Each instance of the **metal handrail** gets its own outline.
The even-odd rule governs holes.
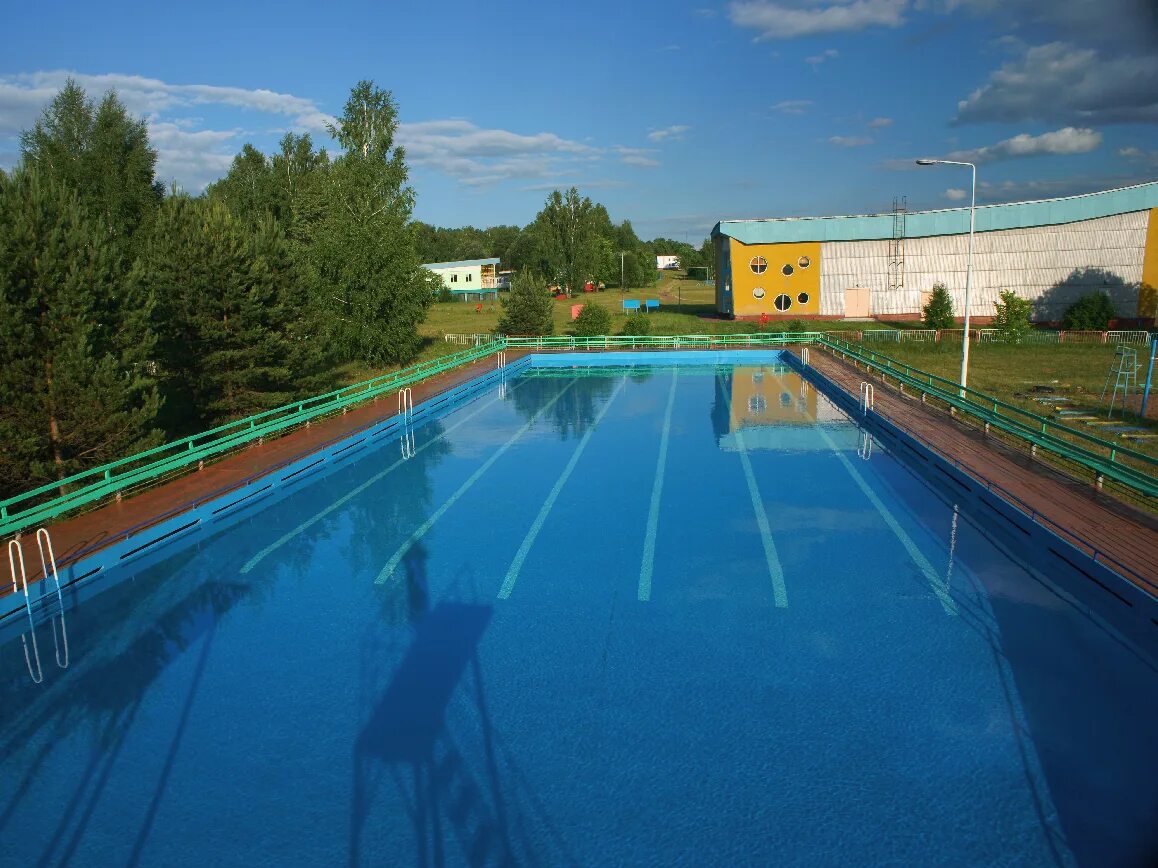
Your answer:
[[[970,388],[962,388],[959,384],[866,349],[859,348],[845,342],[826,337],[822,343],[830,349],[852,357],[902,382],[906,382],[943,401],[1009,433],[1043,446],[1058,454],[1096,470],[1108,471],[1108,475],[1128,485],[1139,486],[1149,495],[1158,495],[1158,481],[1149,473],[1122,464],[1118,456],[1124,456],[1150,466],[1158,467],[1158,458],[1103,439],[1036,414]],[[1108,456],[1099,455],[1057,436],[1050,429],[1107,450]],[[1033,421],[1032,427],[1021,420],[1000,416],[1003,409]]]
[[[487,356],[501,348],[503,341],[499,341],[421,363],[391,374],[377,377],[317,396],[270,410],[82,472],[0,501],[0,536],[5,536],[51,519],[114,494],[129,486],[194,465],[257,440],[274,435],[338,411],[347,409],[388,392]],[[14,506],[29,503],[51,491],[77,486],[71,490],[45,501],[14,510]],[[113,472],[128,467],[122,473]]]

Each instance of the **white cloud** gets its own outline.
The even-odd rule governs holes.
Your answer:
[[[830,33],[856,31],[875,26],[898,27],[905,23],[904,15],[909,0],[784,0],[740,0],[729,5],[728,16],[734,25],[758,31],[757,40],[784,39]]]
[[[944,197],[952,201],[959,201],[965,199],[968,195],[966,190],[958,188],[949,188],[944,191]]]
[[[573,186],[581,190],[598,189],[609,189],[620,188],[628,186],[627,182],[614,179],[598,179],[587,181],[562,180],[543,182],[519,187],[520,191],[529,192],[536,192],[568,189]]]
[[[657,149],[635,148],[620,146],[611,149],[619,156],[621,162],[625,165],[642,168],[654,168],[659,166],[660,162],[651,155],[657,153]]]
[[[690,130],[690,126],[677,124],[665,128],[654,130],[648,133],[648,138],[652,141],[660,142],[667,139],[678,140],[683,138],[683,134]]]
[[[1092,49],[1080,48],[1068,43],[1055,42],[1029,48],[1019,57],[1004,64],[990,75],[988,82],[958,103],[957,122],[1021,122],[1031,120],[1089,125],[1116,123],[1158,123],[1158,55],[1151,53],[1134,56],[1120,53],[1105,59]]]
[[[876,117],[869,121],[867,125],[871,128],[876,129],[884,128],[892,125],[895,121],[891,118],[885,117]]]
[[[176,182],[191,192],[200,192],[210,183],[226,173],[241,143],[239,137],[245,134],[241,129],[223,130],[202,129],[193,131],[189,127],[189,119],[177,119],[170,121],[160,121],[154,117],[147,121],[150,141],[158,153],[156,172],[158,179],[164,182]]]
[[[1135,146],[1122,147],[1117,151],[1117,155],[1131,162],[1158,167],[1158,150],[1145,150]]]
[[[791,115],[800,115],[805,113],[808,108],[814,104],[812,100],[784,100],[772,106],[772,110]]]
[[[1045,155],[1063,155],[1087,153],[1096,149],[1102,141],[1102,133],[1088,128],[1066,127],[1058,130],[1037,135],[1020,134],[992,145],[979,148],[950,152],[948,159],[979,163],[987,163],[1002,160]]]
[[[839,50],[829,48],[817,55],[810,56],[805,58],[805,62],[812,66],[814,69],[828,60],[839,56]]]
[[[837,136],[829,137],[828,142],[835,146],[845,148],[850,148],[866,146],[873,143],[873,139],[869,137],[859,136]]]

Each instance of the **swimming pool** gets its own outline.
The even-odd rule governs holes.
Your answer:
[[[1084,612],[1034,569],[1034,554],[969,512],[770,352],[724,354],[559,356],[519,361],[510,371],[279,494],[106,572],[68,597],[68,668],[57,666],[49,618],[38,625],[43,681],[32,681],[17,618],[0,637],[0,861],[4,864],[987,864],[1146,864],[1154,852],[1158,795],[1158,682],[1152,654]]]

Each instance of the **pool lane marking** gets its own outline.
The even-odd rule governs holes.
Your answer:
[[[579,379],[570,382],[546,403],[509,439],[496,450],[431,516],[416,529],[398,549],[379,573],[374,584],[383,584],[388,581],[403,558],[413,545],[419,541],[433,526],[505,453],[513,445],[534,425],[536,421],[562,397]]]
[[[650,601],[651,594],[659,511],[666,466],[671,424],[678,377],[678,371],[674,371],[664,418],[646,529],[642,561],[637,594],[637,599],[642,602]]]
[[[948,593],[938,573],[888,508],[823,428],[818,426],[817,430],[865,496],[867,497],[924,575],[928,584],[947,614],[957,614],[957,604]]]
[[[340,508],[386,476],[408,460],[404,458],[396,461],[387,468],[356,487],[326,508],[261,550],[242,566],[241,571],[244,574],[249,572],[270,554],[293,539],[336,510]],[[482,405],[452,425],[446,428],[443,432],[416,448],[411,457],[416,455],[448,435],[502,399],[497,397]]]
[[[498,594],[499,599],[508,599],[511,595],[524,562],[556,501],[578,462],[597,427],[624,386],[626,378],[619,383],[580,440],[570,459],[548,495],[518,550],[507,572]]]
[[[788,604],[783,570],[771,535],[769,523],[762,499],[759,493],[754,473],[741,431],[738,427],[735,433],[737,446],[755,514],[773,587],[775,605],[779,608],[787,608]]]

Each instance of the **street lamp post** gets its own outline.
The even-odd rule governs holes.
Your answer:
[[[970,167],[972,171],[972,182],[967,259],[967,268],[964,307],[964,328],[960,377],[960,397],[964,397],[967,383],[970,337],[971,283],[976,187],[976,167],[974,163],[959,161],[935,159],[917,159],[916,163],[921,166],[940,165],[957,165]]]

